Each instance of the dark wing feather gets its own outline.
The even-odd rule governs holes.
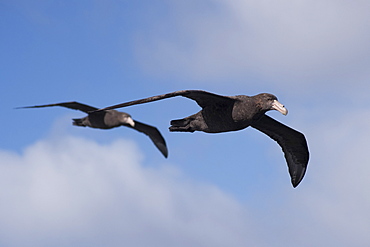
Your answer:
[[[208,106],[206,105],[221,104],[230,104],[234,103],[235,100],[229,97],[219,95],[204,91],[198,90],[185,90],[186,92],[182,94],[181,95],[181,96],[189,98],[195,100],[201,108]]]
[[[194,100],[202,107],[204,107],[208,105],[219,103],[231,103],[235,101],[229,97],[218,95],[204,91],[200,90],[179,90],[181,91],[177,91],[170,93],[164,94],[146,98],[132,101],[119,104],[100,109],[99,111],[102,110],[108,110],[125,107],[140,104],[147,103],[160,100],[177,96],[181,96],[189,98]]]
[[[147,135],[152,141],[155,145],[166,158],[168,157],[168,151],[165,140],[157,128],[137,121],[133,121],[135,122],[135,126],[133,128],[132,126],[128,124],[123,124],[126,126],[134,129]]]
[[[304,135],[301,133],[271,118],[264,114],[260,119],[251,125],[253,127],[259,130],[264,133],[277,142],[282,147],[289,170],[293,187],[296,187],[300,183],[303,178],[305,174],[309,158],[309,153],[307,143]]]
[[[76,110],[79,110],[86,113],[90,113],[89,112],[98,110],[99,109],[88,105],[86,105],[78,102],[72,101],[74,102],[68,102],[51,104],[41,105],[29,106],[23,107],[19,107],[16,109],[23,108],[40,108],[45,107],[60,106]]]

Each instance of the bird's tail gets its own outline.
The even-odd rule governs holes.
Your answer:
[[[193,132],[195,131],[191,129],[190,124],[190,119],[186,118],[183,119],[173,120],[170,122],[171,125],[169,129],[172,132]]]
[[[73,125],[78,126],[86,127],[83,123],[82,119],[72,119],[73,121]]]

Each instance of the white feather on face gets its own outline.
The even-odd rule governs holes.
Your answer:
[[[134,121],[131,117],[132,116],[127,115],[129,116],[123,116],[123,120],[122,118],[123,123],[128,124],[133,127],[135,126],[135,122]]]

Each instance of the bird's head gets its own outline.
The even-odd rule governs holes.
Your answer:
[[[122,115],[121,113],[119,118],[121,119],[119,119],[122,124],[131,125],[129,126],[133,127],[135,126],[135,122],[134,121],[130,115],[126,113],[122,113]]]
[[[282,104],[278,101],[276,96],[268,93],[262,93],[257,95],[256,94],[258,104],[260,105],[263,110],[267,111],[272,110],[276,110],[283,114],[283,115],[287,115],[288,114],[288,110],[285,108],[283,104]]]

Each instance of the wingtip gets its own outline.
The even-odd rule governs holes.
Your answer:
[[[155,143],[155,144],[159,150],[165,158],[168,158],[168,150],[165,144],[161,143]]]
[[[166,147],[162,150],[160,150],[164,157],[167,158],[168,158],[168,150]]]
[[[296,188],[299,184],[301,182],[293,182],[292,180],[292,184],[293,188]]]
[[[15,107],[12,109],[20,109],[31,108],[33,107],[27,106],[25,107]]]
[[[303,169],[299,175],[300,176],[296,176],[299,174],[295,174],[291,177],[291,181],[293,188],[296,188],[301,182],[302,181],[305,174],[306,169]]]

